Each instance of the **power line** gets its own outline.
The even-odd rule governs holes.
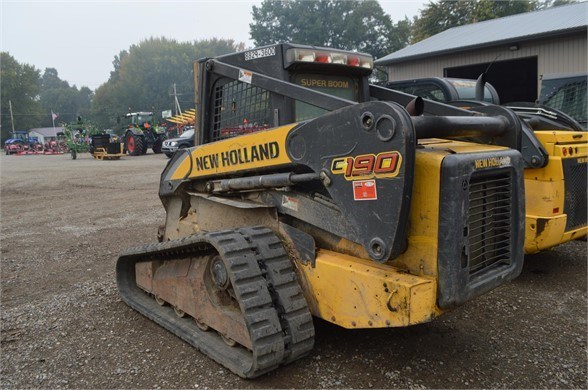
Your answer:
[[[46,114],[45,113],[41,114],[14,114],[14,116],[31,116],[35,117],[42,116],[51,116],[51,114],[50,113]],[[58,116],[69,115],[79,115],[79,113],[59,113]],[[10,113],[6,113],[8,114],[0,114],[0,115],[5,116],[10,116]]]

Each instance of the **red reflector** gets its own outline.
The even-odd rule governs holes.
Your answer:
[[[562,152],[563,156],[567,156],[567,152],[568,152],[566,148],[564,147],[562,150]]]
[[[574,148],[570,147],[568,149],[570,156],[573,154],[573,149]]]
[[[559,208],[554,208],[553,211],[554,215],[555,214],[559,213]]]
[[[349,55],[347,64],[350,66],[359,66],[360,64],[360,62],[359,57],[356,57],[350,56]]]
[[[330,62],[330,57],[327,55],[317,55],[315,59],[316,62],[326,63]]]

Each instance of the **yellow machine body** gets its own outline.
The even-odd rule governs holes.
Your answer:
[[[437,255],[438,249],[440,196],[441,166],[445,157],[450,154],[492,153],[506,148],[487,145],[437,139],[420,140],[416,155],[414,181],[410,213],[407,250],[393,261],[382,264],[369,260],[363,248],[344,239],[333,243],[327,237],[328,248],[317,249],[315,264],[296,262],[296,268],[303,292],[313,315],[346,328],[402,327],[431,321],[445,311],[438,306],[438,270]],[[200,146],[186,153],[171,176],[175,180],[189,179],[193,180],[231,172],[256,171],[292,163],[285,154],[287,133],[297,124],[293,124],[275,129],[239,137],[238,141],[230,139]],[[171,240],[206,231],[237,227],[246,223],[267,225],[280,233],[277,216],[266,209],[242,209],[211,201],[192,195],[190,209],[183,218],[180,214],[179,200],[168,203],[166,227],[163,240]],[[274,145],[274,157],[251,161],[252,149]],[[237,164],[231,166],[228,154],[235,153]],[[318,235],[324,232],[313,232]]]
[[[547,165],[540,169],[525,169],[526,210],[525,253],[532,254],[552,247],[568,241],[586,236],[588,232],[584,216],[584,223],[575,224],[569,227],[568,222],[570,216],[566,212],[566,200],[575,204],[569,208],[579,208],[583,206],[585,216],[586,204],[586,171],[588,167],[588,133],[573,131],[536,131],[535,134],[550,156]],[[563,172],[566,165],[570,166],[573,171]],[[571,210],[577,213],[581,211]]]

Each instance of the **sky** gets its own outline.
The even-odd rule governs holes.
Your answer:
[[[253,5],[260,5],[262,1],[242,0],[173,0],[169,1],[139,0],[64,0],[60,1],[42,0],[0,0],[0,50],[10,53],[18,62],[33,65],[42,72],[46,68],[56,68],[61,79],[79,87],[86,86],[93,90],[108,80],[115,55],[135,44],[151,37],[165,37],[182,42],[213,38],[232,39],[236,42],[244,42],[246,47],[253,47],[249,34],[249,25],[252,21],[251,10]],[[414,0],[379,0],[383,10],[395,21],[415,17],[428,1]]]

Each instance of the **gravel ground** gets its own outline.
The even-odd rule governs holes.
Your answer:
[[[166,162],[163,155],[129,157],[116,161],[95,161],[87,153],[74,161],[67,156],[0,156],[1,182],[1,352],[0,384],[5,389],[22,388],[587,388],[587,250],[585,241],[574,241],[549,252],[528,257],[522,274],[518,279],[427,324],[402,329],[346,330],[316,319],[316,347],[310,356],[255,380],[242,380],[208,359],[179,339],[127,307],[118,297],[114,277],[114,266],[118,252],[137,244],[156,241],[157,226],[163,221],[164,213],[157,195],[159,176]]]

